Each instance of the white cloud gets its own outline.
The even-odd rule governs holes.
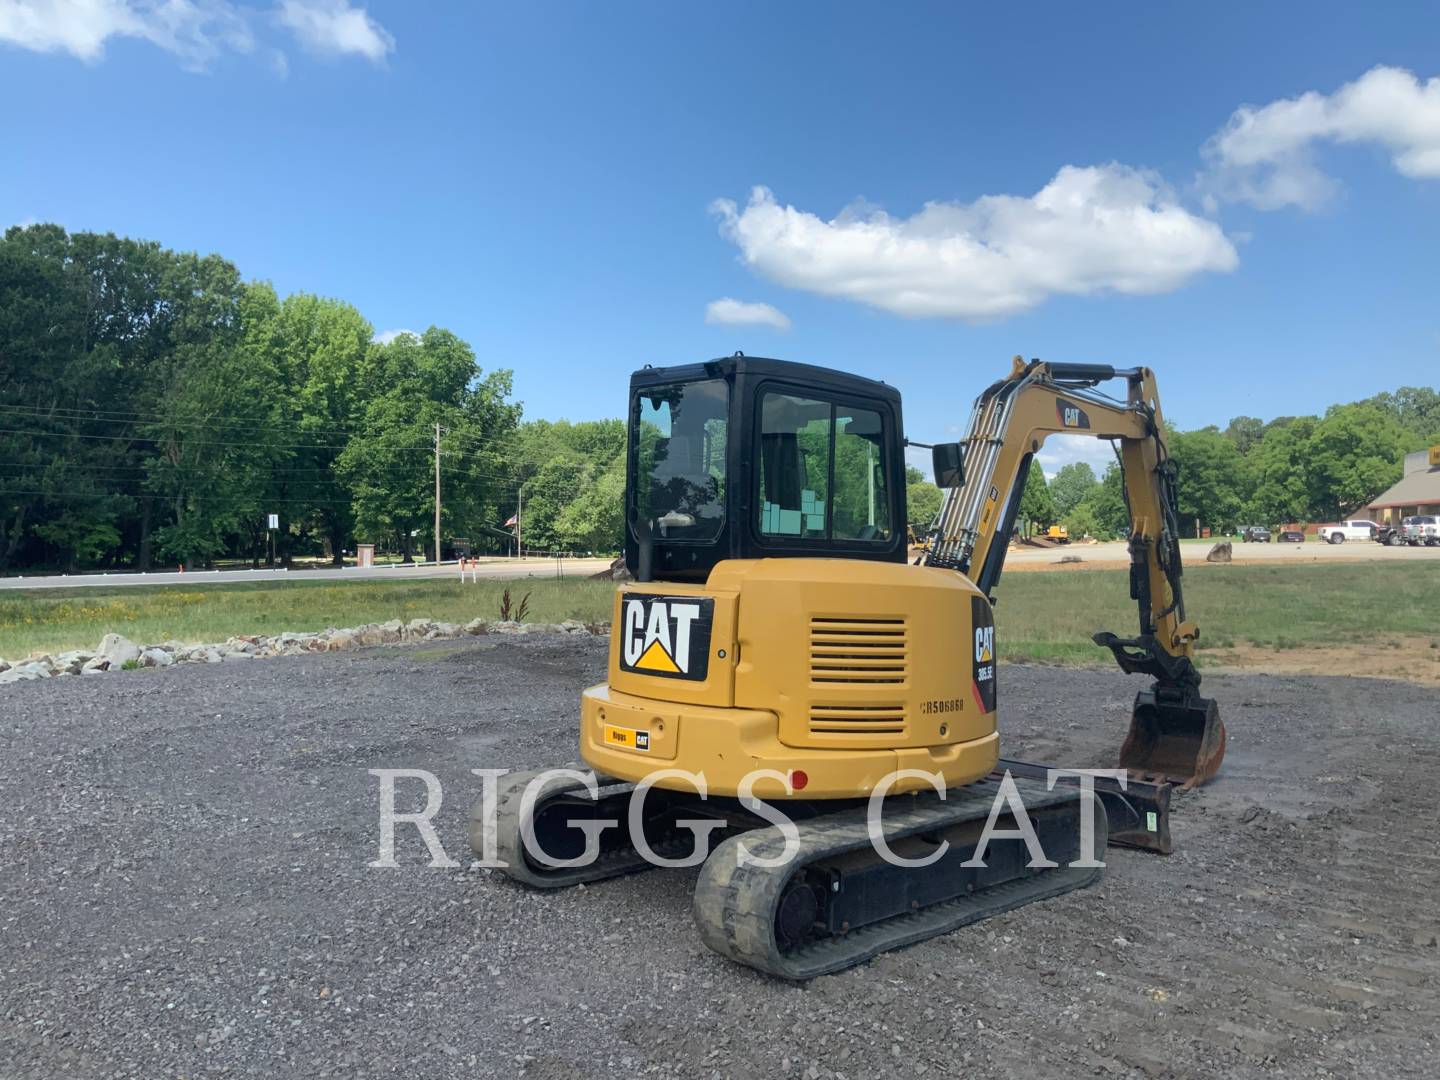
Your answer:
[[[770,304],[759,302],[746,302],[727,297],[710,302],[707,306],[705,320],[709,324],[736,325],[765,325],[783,332],[791,329],[791,322],[789,318]]]
[[[1091,466],[1097,478],[1102,478],[1108,467],[1116,461],[1114,449],[1109,441],[1088,436],[1068,435],[1054,435],[1047,439],[1036,457],[1048,481],[1053,479],[1062,467],[1069,464],[1083,462]]]
[[[1379,65],[1328,96],[1314,91],[1258,107],[1244,106],[1236,110],[1224,128],[1207,143],[1204,152],[1211,168],[1201,179],[1202,186],[1215,198],[1248,202],[1264,210],[1291,205],[1314,210],[1334,193],[1337,184],[1316,166],[1312,157],[1317,143],[1372,143],[1386,148],[1397,171],[1410,178],[1440,179],[1440,77],[1421,81],[1409,70]]]
[[[347,0],[280,0],[278,16],[280,23],[291,30],[303,46],[317,53],[339,55],[359,55],[373,62],[381,62],[395,47],[395,38],[363,8],[352,7]]]
[[[1199,272],[1229,272],[1239,261],[1233,245],[1216,223],[1188,212],[1153,175],[1115,163],[1091,167],[1064,166],[1035,196],[989,195],[969,203],[931,202],[910,218],[896,218],[868,205],[853,205],[831,220],[779,203],[767,188],[756,187],[742,210],[732,200],[716,200],[711,209],[721,216],[721,233],[738,246],[745,264],[771,281],[823,295],[846,298],[909,317],[933,316],[979,321],[1002,318],[1030,309],[1054,294],[1085,295],[1108,291],[1148,295],[1175,290]]]
[[[417,337],[421,336],[413,330],[402,328],[397,328],[378,332],[373,335],[372,341],[381,344],[388,344],[392,342],[402,335],[409,335]]]
[[[146,40],[176,55],[190,70],[201,70],[225,48],[246,52],[254,46],[245,18],[226,0],[0,0],[0,40],[36,52],[65,52],[92,63],[102,57],[106,42],[115,36]]]

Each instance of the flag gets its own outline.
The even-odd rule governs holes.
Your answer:
[[[516,515],[512,515],[505,523],[506,528],[516,526],[518,522],[518,518]]]

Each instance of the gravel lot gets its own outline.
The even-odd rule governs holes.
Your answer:
[[[446,785],[438,832],[453,857],[467,862],[464,821],[481,766],[526,768],[573,759],[577,690],[604,674],[604,643],[535,637],[497,638],[11,685],[0,702],[0,1077],[389,1076],[671,1077],[1074,1076],[1433,1076],[1440,1017],[1435,776],[1440,757],[1434,690],[1399,682],[1249,675],[1210,678],[1232,736],[1223,778],[1176,805],[1174,857],[1113,850],[1103,883],[799,987],[777,983],[709,954],[690,926],[691,872],[656,872],[561,893],[535,894],[485,871],[430,869],[414,830],[401,829],[398,870],[368,869],[377,852],[377,767],[428,768]],[[1126,726],[1131,681],[1115,670],[1002,669],[1001,714],[1008,755],[1084,765],[1107,764]]]

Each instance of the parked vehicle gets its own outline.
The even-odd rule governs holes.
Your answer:
[[[1320,526],[1317,532],[1320,539],[1333,544],[1343,543],[1347,540],[1370,540],[1379,526],[1376,522],[1366,519],[1346,520],[1338,524],[1329,524]]]
[[[1412,546],[1435,546],[1440,545],[1440,518],[1435,515],[1417,515],[1405,518],[1405,541]]]
[[[1267,543],[1272,541],[1271,531],[1265,526],[1249,526],[1241,528],[1239,536],[1243,542],[1260,542]]]
[[[1069,544],[1068,526],[1061,524],[1051,524],[1045,534],[1045,538],[1060,544]]]
[[[1402,522],[1398,525],[1380,524],[1372,537],[1378,543],[1388,546],[1400,546],[1406,543],[1404,533],[1404,526]]]
[[[1303,530],[1297,529],[1282,529],[1277,537],[1280,543],[1303,543],[1305,540],[1305,534]]]

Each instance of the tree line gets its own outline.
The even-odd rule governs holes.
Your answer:
[[[1243,524],[1276,525],[1334,521],[1353,515],[1402,477],[1404,454],[1440,443],[1440,393],[1429,387],[1405,387],[1357,402],[1331,406],[1323,416],[1280,417],[1267,422],[1250,416],[1235,417],[1223,430],[1215,426],[1169,433],[1169,450],[1178,468],[1178,509],[1182,534],[1191,538],[1207,527],[1215,535],[1230,534]],[[1128,528],[1122,476],[1118,463],[1112,463],[1098,479],[1089,463],[1066,464],[1047,482],[1038,464],[1031,467],[1018,516],[1032,527],[1063,522],[1072,536],[1089,535],[1104,538],[1123,536]]]
[[[277,562],[314,555],[338,562],[362,540],[407,557],[433,549],[435,442],[439,426],[443,539],[465,537],[477,550],[503,550],[514,542],[506,522],[522,505],[526,546],[611,550],[618,545],[624,435],[622,422],[524,423],[509,370],[482,371],[469,344],[441,327],[378,342],[371,324],[350,304],[303,293],[282,297],[265,281],[248,281],[223,257],[170,251],[155,243],[36,224],[8,229],[0,243],[0,572],[39,567],[63,569],[204,566],[224,558],[270,561],[269,514],[280,518],[273,539]]]
[[[276,562],[319,556],[338,563],[359,542],[373,542],[408,559],[434,548],[434,446],[439,432],[443,540],[465,539],[476,552],[513,550],[512,518],[519,517],[527,550],[615,551],[623,538],[625,422],[524,421],[508,369],[482,371],[469,344],[442,327],[377,341],[371,324],[350,304],[305,293],[280,297],[268,282],[247,280],[221,256],[170,251],[152,242],[37,225],[8,229],[0,243],[0,573],[26,568],[115,569],[210,565],[221,559],[271,560],[268,515],[280,517],[273,539]],[[1311,416],[1233,419],[1227,427],[1170,432],[1170,449],[1178,468],[1182,530],[1337,519],[1369,501],[1400,477],[1403,453],[1440,442],[1440,396],[1433,388],[1407,387]],[[1098,479],[1089,465],[1072,463],[1047,482],[1037,465],[1028,476],[1019,515],[1029,528],[1063,521],[1073,535],[1120,536],[1127,525],[1121,475],[1113,465]],[[911,523],[929,523],[942,495],[917,469],[906,471]]]

